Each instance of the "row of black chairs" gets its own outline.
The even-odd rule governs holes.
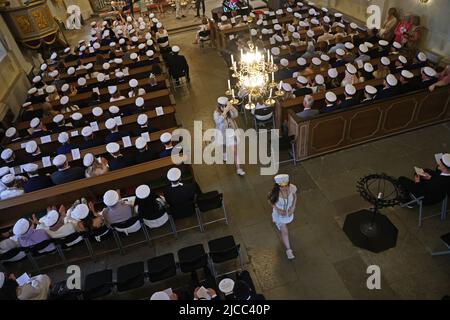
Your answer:
[[[36,272],[41,270],[37,262],[37,258],[53,253],[57,253],[65,265],[68,265],[64,252],[71,249],[76,245],[80,245],[84,243],[91,259],[95,262],[95,257],[92,242],[100,241],[112,235],[114,239],[118,249],[123,256],[124,252],[124,246],[121,239],[121,235],[128,235],[142,230],[144,234],[146,242],[151,245],[152,240],[172,234],[176,239],[179,231],[180,232],[195,228],[199,228],[202,233],[206,225],[220,221],[224,221],[228,225],[228,219],[223,199],[223,194],[216,191],[212,191],[198,196],[196,201],[190,202],[176,208],[168,207],[167,219],[161,227],[169,224],[171,231],[167,233],[153,237],[151,236],[152,224],[150,220],[147,220],[137,215],[124,222],[115,224],[108,227],[106,225],[98,229],[87,232],[74,233],[64,238],[56,238],[47,240],[33,246],[24,248],[15,248],[1,255],[0,256],[0,263],[3,265],[27,256]],[[197,223],[193,226],[182,229],[177,229],[175,221],[182,220],[193,217],[195,215]],[[224,214],[221,218],[204,222],[205,213],[216,209],[222,209]],[[43,251],[50,245],[54,245],[54,249],[50,251]],[[134,200],[128,197],[130,204],[134,205]],[[134,245],[144,242],[142,242],[130,244]]]
[[[140,288],[144,286],[147,282],[154,283],[168,280],[176,277],[179,273],[184,274],[191,274],[200,270],[207,268],[213,271],[216,280],[219,275],[215,265],[234,260],[239,262],[239,267],[220,275],[230,274],[235,272],[244,270],[242,258],[240,252],[240,245],[235,243],[233,236],[227,236],[221,238],[215,239],[208,242],[208,254],[205,250],[203,244],[199,244],[182,248],[177,252],[178,262],[175,261],[175,257],[173,253],[166,254],[152,258],[146,261],[140,261],[121,266],[117,268],[114,279],[113,269],[107,269],[89,274],[85,276],[83,289],[75,294],[80,295],[87,300],[102,298],[114,293],[120,293]]]

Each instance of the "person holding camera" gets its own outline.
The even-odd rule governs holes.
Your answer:
[[[237,145],[239,142],[239,137],[237,136],[236,129],[238,129],[237,125],[234,119],[238,117],[238,112],[236,108],[229,102],[227,97],[219,97],[217,101],[218,103],[213,115],[217,130],[216,134],[221,136],[219,139],[216,135],[215,143],[220,143],[226,148],[231,147],[234,160],[237,170],[237,174],[240,176],[245,176],[245,171],[241,167],[239,161],[237,149]],[[225,161],[227,156],[224,152],[224,159]]]

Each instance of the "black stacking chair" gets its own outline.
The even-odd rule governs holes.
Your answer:
[[[0,266],[4,269],[6,269],[4,264],[15,263],[13,262],[19,261],[27,257],[25,253],[25,249],[20,247],[16,248],[14,248],[0,255]]]
[[[86,246],[90,256],[92,260],[93,258],[93,253],[92,248],[89,241],[86,236],[86,233],[80,233],[76,232],[74,233],[62,238],[58,238],[54,239],[57,246],[57,249],[65,265],[67,266],[67,260],[63,252],[69,250],[75,246],[85,243]],[[75,243],[74,242],[78,240],[81,240]]]
[[[113,286],[113,275],[112,270],[108,269],[93,273],[87,275],[84,282],[84,288],[83,293],[84,299],[89,300],[104,297],[108,295],[112,292]]]
[[[128,234],[138,232],[142,227],[141,223],[139,219],[139,216],[133,216],[133,217],[123,222],[110,225],[112,229],[113,227],[113,234],[115,238],[117,244],[122,255],[124,254],[122,242],[119,233],[122,233],[128,235]],[[146,232],[144,232],[144,236],[145,236],[147,241],[150,243],[150,241]]]
[[[174,256],[171,252],[167,254],[163,255],[152,258],[147,261],[148,269],[148,277],[151,282],[156,282],[168,279],[176,276],[177,272],[177,268]]]
[[[208,266],[208,260],[207,255],[202,244],[190,246],[180,249],[178,252],[178,259],[181,272],[186,273],[190,273]]]
[[[220,221],[224,221],[228,226],[228,219],[226,210],[224,204],[223,198],[223,194],[216,191],[200,194],[197,198],[197,207],[199,211],[200,221],[202,221],[202,226],[204,226],[216,222]],[[205,213],[212,210],[219,209],[220,207],[223,211],[225,215],[221,218],[205,222],[204,217]]]
[[[89,243],[90,248],[91,246],[93,258],[95,261],[95,257],[94,250],[92,244],[93,243],[100,242],[112,236],[113,234],[112,230],[105,225],[95,230],[90,231],[85,234],[85,238]],[[119,245],[117,249],[120,249]]]
[[[441,236],[441,239],[445,245],[448,249],[449,250],[438,252],[433,252],[432,255],[433,256],[449,255],[450,253],[450,233],[444,234],[446,235]]]
[[[29,247],[25,248],[24,248],[27,255],[34,269],[38,272],[40,272],[40,270],[39,266],[37,262],[37,258],[57,252],[59,253],[55,242],[54,239],[49,239]],[[39,252],[42,250],[46,248],[51,244],[55,245],[55,248],[51,251],[43,252]],[[60,258],[64,261],[64,259],[60,254]]]
[[[144,262],[140,261],[122,266],[117,269],[117,273],[116,286],[118,292],[122,292],[142,287],[145,282],[145,277]]]
[[[240,245],[235,243],[234,237],[232,235],[212,240],[208,242],[209,254],[210,262],[214,276],[217,278],[218,276],[232,273],[243,270],[243,263],[242,258],[240,252]],[[223,274],[218,274],[215,267],[215,264],[220,264],[229,261],[236,260],[237,258],[239,261],[239,268]]]
[[[53,285],[49,293],[48,301],[49,300],[82,300],[83,296],[83,294],[82,290],[74,289],[68,289],[67,286],[67,280],[64,280],[60,282]]]
[[[200,231],[202,232],[204,231],[200,215],[199,214],[196,207],[195,202],[191,201],[193,202],[188,202],[183,204],[176,207],[169,207],[168,212],[171,215],[175,222],[178,220],[184,219],[189,217],[196,216],[197,222],[198,224],[194,226],[182,229],[181,230],[177,228],[177,232],[185,231],[188,230],[199,227]]]

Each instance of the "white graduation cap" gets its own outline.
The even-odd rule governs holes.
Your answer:
[[[178,181],[181,177],[181,170],[178,168],[172,168],[168,171],[167,176],[168,180],[174,182]]]

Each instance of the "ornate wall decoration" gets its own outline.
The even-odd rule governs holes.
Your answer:
[[[28,15],[16,15],[15,18],[16,23],[20,30],[23,34],[28,34],[33,32],[33,28],[29,20],[29,19]]]
[[[33,18],[35,23],[40,30],[42,30],[48,27],[48,24],[47,19],[44,14],[44,10],[40,9],[42,10],[36,10],[33,12],[31,14]]]

